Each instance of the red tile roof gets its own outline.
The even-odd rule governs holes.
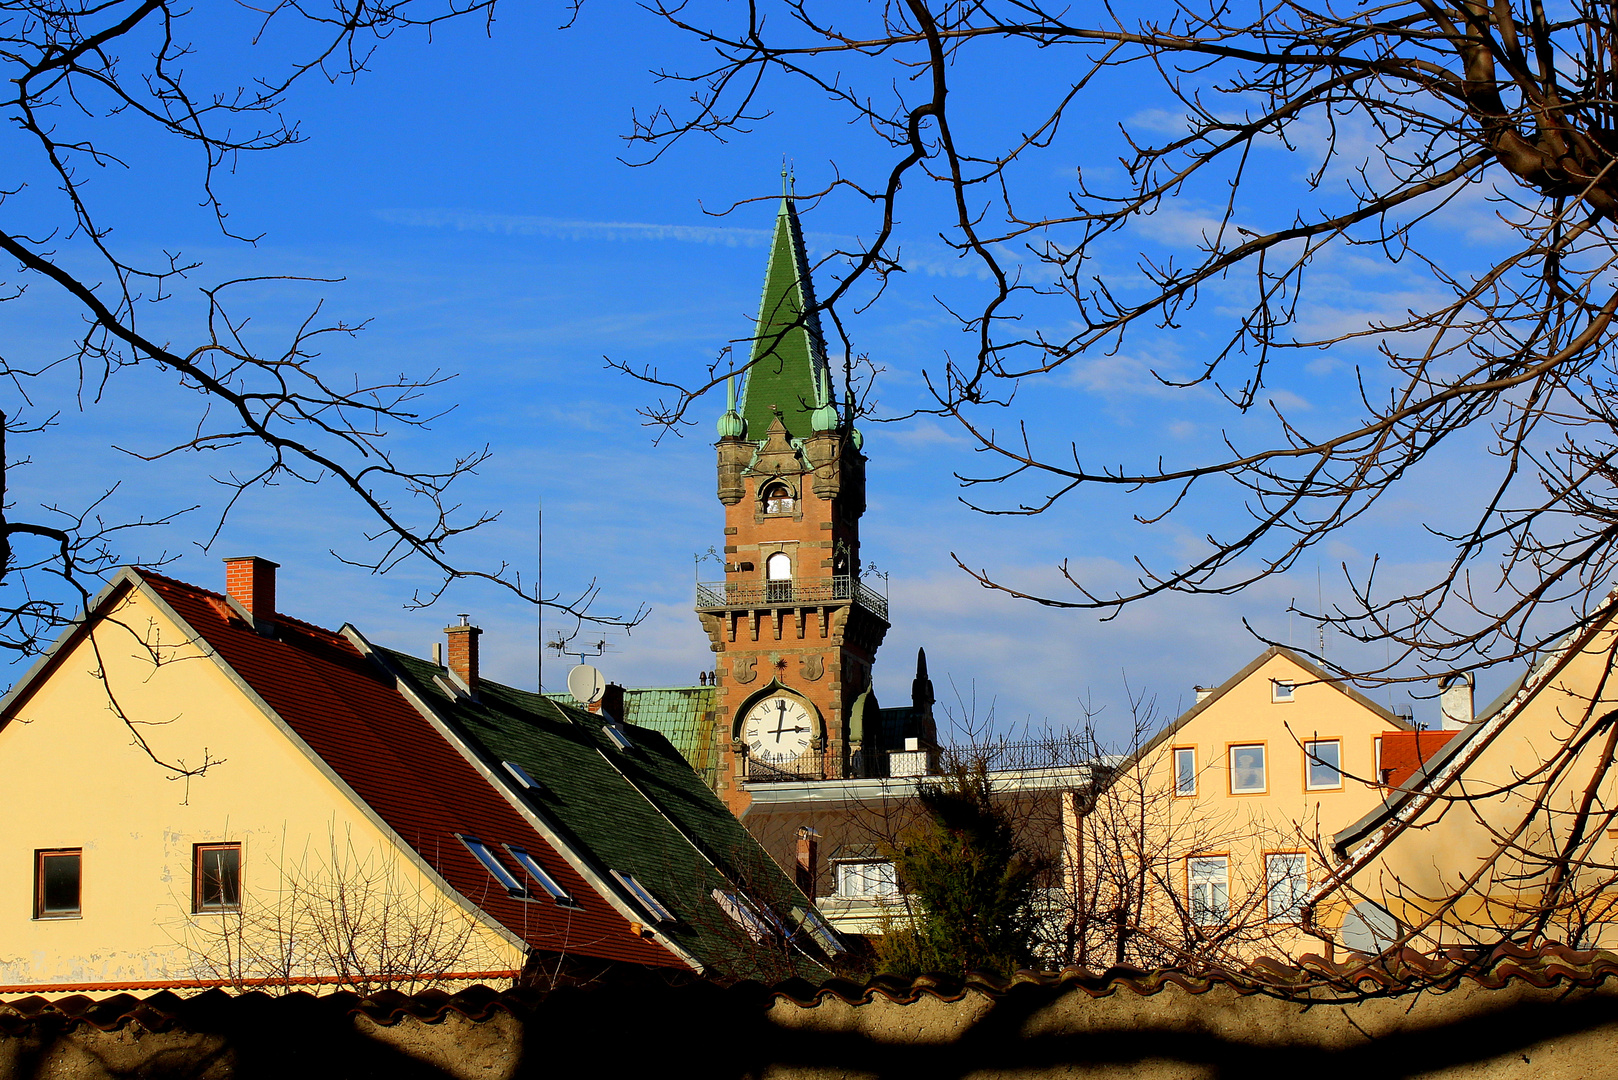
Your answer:
[[[1401,787],[1459,731],[1452,730],[1414,730],[1410,731],[1388,731],[1381,734],[1380,767],[1385,778],[1384,785],[1393,788]]]
[[[877,976],[863,982],[833,977],[817,984],[798,978],[770,985],[746,981],[726,987],[708,980],[656,987],[657,997],[631,985],[636,992],[661,1003],[680,996],[710,1001],[713,1015],[734,1015],[784,999],[808,1008],[833,999],[859,1006],[876,1002],[906,1005],[933,1000],[953,1002],[974,994],[994,1001],[1014,993],[1027,1000],[1083,993],[1099,999],[1126,990],[1146,998],[1174,985],[1196,996],[1225,985],[1244,995],[1259,992],[1319,1004],[1335,995],[1346,1002],[1426,988],[1452,988],[1467,982],[1489,990],[1520,984],[1539,988],[1594,989],[1618,977],[1618,953],[1577,950],[1553,943],[1530,948],[1507,944],[1465,961],[1410,953],[1378,960],[1357,957],[1335,962],[1308,954],[1293,965],[1262,959],[1245,969],[1202,966],[1195,970],[1113,967],[1100,972],[1073,967],[1051,972],[1019,971],[1009,977],[981,972],[913,977]],[[301,991],[276,999],[251,994],[229,999],[216,989],[190,998],[163,991],[143,998],[125,993],[100,998],[78,995],[50,998],[37,994],[0,1003],[0,1035],[20,1036],[73,1024],[111,1031],[134,1019],[148,1031],[217,1030],[226,1009],[261,1018],[266,1008],[284,1008],[291,1022],[305,1024],[322,1013],[344,1017],[360,1014],[386,1026],[411,1016],[432,1023],[454,1013],[481,1022],[503,1013],[531,1020],[544,1006],[564,1000],[544,987],[497,992],[481,985],[452,994],[433,989],[410,994],[388,989],[366,997],[346,991],[317,996]],[[595,986],[612,988],[610,979]]]
[[[353,791],[457,891],[531,946],[542,950],[657,966],[685,966],[661,945],[642,938],[483,777],[344,636],[277,613],[278,638],[262,637],[238,617],[221,595],[143,570],[137,573],[310,746]],[[526,848],[585,910],[571,911],[549,901],[529,902],[511,897],[454,836],[469,834],[497,847],[504,842]]]

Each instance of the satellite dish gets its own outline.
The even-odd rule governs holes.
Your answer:
[[[601,700],[605,690],[605,681],[601,672],[595,666],[580,664],[571,669],[567,677],[567,686],[570,694],[581,704],[588,706]]]

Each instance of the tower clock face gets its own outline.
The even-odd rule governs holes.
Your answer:
[[[758,702],[748,711],[743,724],[743,739],[747,743],[750,755],[766,764],[778,767],[788,765],[795,761],[809,748],[814,736],[814,717],[802,701],[786,695],[773,695]]]

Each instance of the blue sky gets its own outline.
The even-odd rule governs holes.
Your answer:
[[[224,238],[197,204],[196,165],[184,148],[128,134],[128,169],[104,169],[90,181],[124,251],[149,257],[175,248],[204,264],[169,302],[142,316],[178,344],[196,336],[196,286],[249,273],[341,278],[341,283],[254,285],[238,301],[269,341],[321,302],[329,315],[369,324],[355,340],[332,342],[324,356],[333,371],[455,373],[431,400],[453,410],[426,431],[400,434],[404,454],[425,466],[488,444],[494,456],[459,492],[466,505],[503,515],[454,551],[468,565],[534,567],[536,506],[544,499],[547,592],[598,587],[597,612],[650,611],[632,634],[614,634],[604,670],[625,685],[689,684],[710,658],[690,606],[695,556],[720,541],[711,444],[715,401],[683,437],[658,440],[635,413],[652,392],[604,365],[607,358],[696,380],[729,341],[747,336],[756,309],[774,204],[766,198],[718,218],[705,212],[777,193],[783,154],[794,159],[801,190],[824,185],[834,161],[869,182],[889,165],[819,101],[776,92],[776,113],[729,141],[693,139],[644,169],[622,164],[631,111],[681,99],[680,87],[653,81],[649,68],[695,62],[688,44],[631,5],[585,5],[575,26],[562,32],[563,6],[506,7],[490,36],[471,23],[389,40],[355,84],[305,84],[288,102],[305,142],[241,161],[221,185],[235,230],[263,237],[252,246]],[[1166,598],[1102,624],[1093,613],[1053,611],[986,592],[953,566],[951,553],[1020,587],[1057,593],[1062,559],[1093,581],[1129,581],[1132,557],[1169,558],[1195,550],[1203,530],[1240,519],[1239,504],[1213,492],[1185,520],[1144,528],[1131,519],[1144,505],[1115,495],[1071,497],[1040,518],[983,517],[962,506],[955,476],[984,466],[950,422],[925,417],[864,425],[871,472],[864,554],[887,574],[894,624],[877,667],[877,690],[890,704],[905,699],[916,647],[926,646],[942,700],[1011,730],[1022,724],[1067,726],[1089,701],[1116,730],[1129,684],[1171,715],[1190,703],[1194,684],[1218,684],[1263,647],[1240,624],[1303,644],[1314,632],[1285,615],[1291,597],[1334,596],[1336,561],[1360,567],[1382,550],[1389,578],[1418,574],[1442,554],[1413,516],[1454,500],[1458,457],[1440,462],[1322,553],[1319,586],[1314,565],[1231,598]],[[521,686],[534,681],[534,612],[488,585],[455,586],[432,611],[406,611],[414,570],[373,578],[327,553],[361,551],[367,523],[356,507],[330,488],[283,487],[250,495],[203,551],[228,454],[142,463],[111,447],[158,448],[195,409],[154,371],[122,373],[104,402],[80,408],[70,381],[55,381],[35,408],[62,410],[48,453],[11,477],[18,501],[84,503],[117,481],[107,516],[160,513],[197,502],[204,508],[126,544],[129,558],[175,557],[170,574],[219,588],[222,556],[253,552],[281,563],[281,607],[319,624],[354,623],[379,642],[422,653],[458,611],[482,625],[488,674]],[[1116,354],[1086,359],[1019,402],[1049,447],[1073,438],[1088,455],[1191,457],[1215,447],[1222,428],[1259,438],[1263,422],[1223,414],[1210,394],[1165,394],[1148,373],[1194,365],[1210,339],[1196,326],[1131,338]],[[909,271],[867,312],[847,315],[856,346],[883,368],[875,393],[884,417],[926,404],[921,372],[971,348],[938,301],[970,303],[983,285],[934,235],[938,193],[918,185],[901,208]],[[1163,125],[1151,88],[1122,81],[1112,92],[1119,115],[1071,132],[1023,174],[1032,200],[1059,200],[1077,164],[1103,177],[1118,153],[1116,120]],[[1366,259],[1328,266],[1321,323],[1409,303],[1425,286],[1411,270]],[[1351,370],[1365,349],[1300,362],[1276,379],[1276,400],[1307,422],[1325,425],[1353,412]],[[12,351],[41,359],[61,354],[77,322],[70,308],[40,288],[0,311]],[[1013,128],[1028,84],[1009,94],[991,62],[961,72],[964,120],[989,135]],[[804,210],[812,250],[871,229],[865,209],[844,198]],[[1151,221],[1142,241],[1169,251],[1193,241],[1208,207],[1187,196]],[[240,62],[238,51],[200,52],[193,69],[201,79]],[[7,209],[48,221],[50,192],[36,189]],[[1465,217],[1452,221],[1457,244],[1480,241]],[[549,657],[545,686],[560,688],[563,664]],[[1043,308],[1034,314],[1059,328],[1065,314]],[[217,28],[239,45],[241,26]]]

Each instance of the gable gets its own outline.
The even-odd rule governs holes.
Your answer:
[[[1292,651],[1271,646],[1152,737],[1120,765],[1120,773],[1161,757],[1173,746],[1194,743],[1212,745],[1278,739],[1287,743],[1318,737],[1349,736],[1371,738],[1385,730],[1410,730],[1409,723]],[[1290,701],[1276,701],[1272,688],[1277,681],[1292,681],[1295,688]]]
[[[390,836],[259,708],[255,700],[149,592],[127,585],[105,596],[99,618],[68,634],[48,665],[9,702],[0,737],[0,789],[7,791],[7,810],[0,825],[0,986],[42,983],[69,986],[144,986],[215,975],[230,942],[220,940],[221,916],[191,916],[195,844],[239,844],[244,889],[252,896],[308,886],[351,871],[405,890],[414,906],[465,922],[458,900],[416,869]],[[83,916],[65,923],[32,919],[32,851],[49,848],[80,851]],[[508,970],[521,964],[521,950],[493,925],[481,925],[455,954],[475,971]],[[201,771],[182,777],[158,761]]]
[[[282,722],[427,866],[460,895],[527,946],[553,953],[573,953],[656,966],[681,966],[668,951],[640,936],[559,854],[398,691],[389,675],[365,658],[344,636],[278,614],[276,639],[259,636],[207,591],[148,574],[147,583],[189,623]],[[581,906],[577,909],[512,896],[458,839],[471,835],[491,846],[509,872],[516,869],[503,845],[523,847]]]

